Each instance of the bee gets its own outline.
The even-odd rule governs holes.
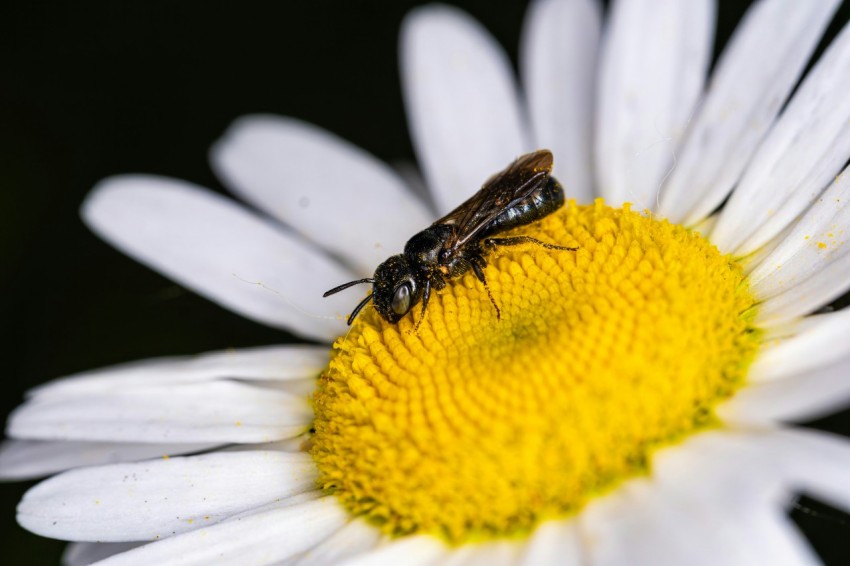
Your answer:
[[[358,304],[347,320],[349,326],[361,310],[372,300],[379,315],[391,323],[398,323],[418,302],[423,304],[417,328],[423,319],[433,289],[442,290],[447,282],[471,270],[483,285],[499,319],[501,312],[489,289],[484,271],[486,255],[496,247],[531,244],[554,250],[575,251],[576,247],[566,247],[544,242],[528,236],[497,237],[501,233],[519,226],[527,225],[548,215],[563,206],[565,200],[563,188],[551,174],[553,157],[549,150],[539,150],[519,157],[504,170],[490,178],[478,192],[451,212],[409,239],[402,254],[392,256],[378,266],[373,277],[349,282],[325,292],[323,296],[327,297],[357,284],[368,283],[373,285],[372,292]]]

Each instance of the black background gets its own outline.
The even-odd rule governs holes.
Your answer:
[[[132,359],[290,341],[290,336],[239,318],[133,262],[94,237],[80,222],[77,210],[87,192],[100,178],[117,173],[146,172],[182,178],[222,192],[207,163],[207,149],[233,119],[245,113],[264,112],[292,115],[331,130],[389,162],[414,160],[402,106],[397,68],[397,34],[403,14],[421,2],[148,2],[132,4],[122,2],[48,3],[6,1],[0,8],[0,328],[3,362],[0,410],[4,419],[28,388],[54,377]],[[28,484],[0,484],[0,555],[6,563],[57,564],[63,545],[25,532],[14,523],[14,507]],[[793,515],[829,564],[850,561],[850,522],[836,512],[809,502]],[[525,2],[499,3],[483,0],[459,3],[496,35],[515,63]],[[720,1],[717,50],[725,42],[748,3]],[[849,431],[847,412],[815,425],[844,432]],[[827,37],[833,37],[850,12],[843,6]]]

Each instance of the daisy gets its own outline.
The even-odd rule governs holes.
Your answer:
[[[818,560],[784,514],[795,493],[802,490],[846,509],[850,506],[850,443],[786,423],[829,413],[850,401],[850,317],[846,311],[816,313],[850,288],[848,176],[841,171],[850,153],[850,27],[843,30],[796,87],[838,1],[763,0],[749,10],[706,83],[716,7],[709,2],[616,1],[603,28],[600,6],[592,0],[543,0],[533,3],[525,22],[520,59],[522,98],[502,49],[475,21],[456,9],[433,5],[414,11],[404,22],[401,40],[403,83],[415,146],[435,211],[422,204],[391,169],[337,137],[294,119],[258,115],[238,120],[212,150],[213,167],[230,188],[260,213],[182,181],[140,175],[109,178],[96,187],[82,209],[88,226],[127,254],[246,317],[324,345],[288,345],[140,362],[64,378],[35,389],[10,418],[0,468],[7,479],[53,476],[30,489],[18,507],[19,524],[40,535],[72,541],[65,558],[69,564],[228,563],[289,564],[810,563]],[[521,233],[580,248],[576,253],[511,248],[492,254],[486,275],[503,313],[499,321],[480,283],[468,275],[436,294],[418,331],[411,315],[393,326],[366,308],[348,331],[344,318],[362,296],[350,291],[323,300],[321,291],[370,273],[414,233],[459,203],[518,155],[545,146],[555,153],[555,174],[574,201]]]

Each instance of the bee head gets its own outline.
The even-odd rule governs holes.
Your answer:
[[[378,266],[374,275],[373,292],[373,300],[375,308],[382,317],[389,322],[396,323],[416,304],[421,300],[422,292],[422,286],[418,284],[413,267],[402,253],[391,257]]]

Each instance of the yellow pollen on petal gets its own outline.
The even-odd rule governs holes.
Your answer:
[[[744,384],[747,368],[760,342],[760,332],[752,324],[754,301],[740,267],[697,233],[629,210],[608,208],[601,200],[589,206],[568,205],[537,223],[511,231],[565,246],[579,246],[576,252],[551,250],[532,245],[500,248],[488,256],[487,280],[502,313],[499,321],[483,286],[468,273],[432,296],[424,322],[414,332],[419,306],[397,324],[386,323],[371,307],[359,315],[349,335],[339,339],[313,399],[315,418],[310,452],[318,467],[320,487],[336,496],[353,515],[364,516],[390,534],[433,533],[454,543],[527,533],[542,519],[574,514],[592,497],[610,490],[625,479],[647,473],[653,451],[716,424],[712,409]]]

